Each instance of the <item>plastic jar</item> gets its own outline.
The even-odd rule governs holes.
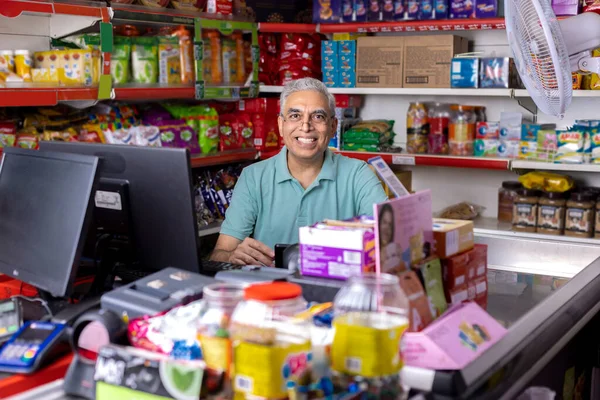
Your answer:
[[[450,119],[450,113],[447,105],[440,103],[435,103],[429,111],[429,115],[428,120],[429,124],[428,151],[429,154],[448,154],[448,130]]]
[[[473,155],[474,149],[474,144],[476,128],[476,119],[473,106],[451,105],[451,117],[449,125],[449,154],[459,156],[468,156]]]
[[[334,303],[335,317],[333,323],[335,332],[331,348],[332,369],[339,373],[368,378],[391,376],[397,374],[403,366],[400,356],[400,338],[409,325],[408,315],[409,303],[400,286],[398,277],[390,274],[365,274],[361,276],[351,277],[335,296]]]
[[[565,211],[566,201],[564,193],[548,192],[543,192],[539,198],[538,207],[537,228],[537,232],[540,233],[552,235],[561,235],[564,233],[565,217]]]
[[[228,283],[219,283],[206,286],[203,290],[203,295],[204,307],[200,318],[197,325],[197,330],[198,340],[202,346],[203,356],[208,366],[217,369],[228,371],[230,368],[232,360],[229,328],[231,317],[235,308],[243,298],[244,292],[244,285]]]
[[[522,189],[522,184],[517,181],[506,181],[502,182],[502,186],[499,190],[498,195],[498,220],[502,222],[512,222],[513,216],[513,209],[514,201],[517,196],[517,191]]]
[[[410,103],[407,115],[407,153],[420,154],[427,153],[427,136],[429,132],[428,117],[427,109],[424,103],[417,102],[413,103]]]
[[[513,210],[513,230],[525,232],[536,232],[537,218],[537,212],[539,197],[539,192],[534,190],[524,189],[517,190],[517,196],[514,201]]]
[[[309,371],[309,362],[311,358],[310,323],[304,319],[294,319],[293,317],[306,309],[306,303],[302,296],[302,288],[298,285],[286,282],[249,285],[244,291],[244,300],[239,303],[233,312],[230,328],[233,350],[234,373],[232,383],[236,396],[259,397],[266,399],[276,399],[287,398],[286,384],[297,380]]]
[[[566,205],[565,224],[565,235],[575,237],[592,238],[594,231],[594,213],[596,206],[593,195],[585,192],[575,192],[577,193],[572,193]]]

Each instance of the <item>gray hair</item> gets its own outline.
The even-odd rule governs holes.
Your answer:
[[[327,98],[329,105],[331,116],[335,115],[335,104],[336,104],[334,96],[330,93],[324,83],[314,78],[304,78],[296,80],[287,83],[284,87],[280,97],[280,103],[281,111],[283,112],[287,98],[293,93],[301,91],[314,91],[321,94]]]

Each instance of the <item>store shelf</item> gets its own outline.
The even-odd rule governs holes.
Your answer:
[[[212,154],[206,154],[195,156],[191,158],[191,168],[199,168],[232,163],[257,160],[257,151],[253,149],[247,149],[245,150],[239,150],[229,151]]]
[[[338,153],[348,157],[367,161],[374,157],[381,156],[389,165],[424,166],[447,167],[460,168],[483,169],[498,170],[509,170],[510,159],[503,159],[472,157],[440,156],[432,155],[419,155],[387,153],[357,152],[341,151]]]
[[[113,2],[112,7],[114,14],[113,19],[113,23],[121,24],[144,25],[180,25],[193,26],[196,18],[215,20],[232,21],[248,21],[239,17],[231,16],[227,16],[190,11],[165,8],[153,8],[137,5],[120,4]]]
[[[510,166],[512,170],[540,170],[553,171],[576,172],[600,172],[600,165],[590,164],[558,164],[547,162],[543,162],[520,160],[513,160]]]
[[[86,1],[70,1],[66,2],[37,0],[2,0],[0,3],[0,15],[11,18],[17,17],[23,14],[43,14],[47,15],[56,14],[70,15],[102,18],[103,8],[102,3]]]
[[[168,86],[146,85],[140,85],[136,86],[132,85],[131,86],[121,87],[115,87],[115,100],[158,100],[181,99],[195,99],[195,86]]]
[[[319,25],[319,32],[324,33],[366,32],[370,32],[374,33],[381,32],[424,32],[447,31],[489,30],[498,29],[505,29],[505,23],[504,18],[493,18],[489,19],[467,19],[445,20],[413,21],[389,22],[348,23],[334,24],[323,24]]]
[[[319,25],[313,24],[285,23],[278,23],[260,22],[259,25],[259,31],[262,33],[308,33],[306,34],[316,33]]]
[[[380,95],[394,95],[417,96],[465,96],[488,97],[511,97],[512,89],[468,89],[446,88],[420,88],[416,89],[410,88],[329,88],[329,91],[334,94]],[[260,93],[281,93],[284,87],[280,86],[274,86],[260,85]]]
[[[223,221],[217,221],[203,227],[199,228],[198,233],[198,237],[203,237],[211,235],[220,233],[222,222]]]
[[[95,101],[98,97],[98,89],[85,87],[70,88],[42,87],[8,87],[0,88],[0,107],[40,106],[52,106],[56,105],[60,102],[69,101]]]

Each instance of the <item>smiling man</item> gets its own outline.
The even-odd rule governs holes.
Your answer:
[[[211,258],[218,261],[252,265],[272,265],[275,243],[293,244],[298,242],[298,231],[300,227],[310,225],[325,219],[346,219],[361,215],[373,215],[373,204],[388,200],[378,179],[365,162],[338,155],[328,150],[328,143],[335,133],[338,122],[335,116],[335,100],[322,82],[311,78],[306,78],[287,83],[280,97],[281,113],[278,120],[279,130],[285,145],[277,156],[250,166],[244,169],[235,187],[233,197],[225,218],[217,244]]]

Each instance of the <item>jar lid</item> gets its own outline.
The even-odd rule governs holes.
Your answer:
[[[273,282],[269,283],[255,284],[250,286],[244,290],[244,298],[247,300],[268,301],[287,300],[296,298],[302,295],[302,287],[296,284],[285,282]]]
[[[571,200],[579,202],[586,202],[593,201],[593,200],[595,196],[592,194],[588,192],[576,192],[571,194],[570,199]]]
[[[517,193],[519,196],[528,197],[538,197],[540,196],[540,192],[541,191],[523,188],[517,191]]]
[[[520,182],[516,181],[505,181],[503,182],[502,183],[502,187],[506,189],[518,190],[522,188],[522,184]]]
[[[555,200],[561,200],[566,198],[565,193],[555,192],[542,192],[541,196],[548,199]]]

